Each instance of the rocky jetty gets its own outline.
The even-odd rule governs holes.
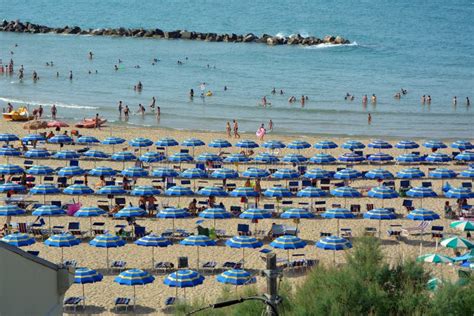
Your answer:
[[[77,26],[68,26],[55,28],[28,22],[24,23],[17,21],[9,21],[3,20],[0,26],[0,31],[6,32],[29,33],[49,33],[60,34],[83,35],[106,36],[140,37],[162,39],[173,39],[196,40],[214,42],[231,42],[254,43],[261,43],[269,45],[303,45],[308,46],[322,44],[349,44],[350,41],[340,36],[334,36],[328,35],[322,38],[312,37],[314,36],[304,37],[299,34],[292,35],[288,37],[275,36],[264,34],[260,37],[252,33],[238,35],[233,33],[229,34],[205,33],[184,30],[164,31],[160,29],[146,29],[112,28],[82,29]]]

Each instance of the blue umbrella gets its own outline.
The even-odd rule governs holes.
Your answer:
[[[226,140],[222,139],[216,139],[214,140],[208,144],[209,147],[216,148],[225,148],[232,147],[231,143]]]
[[[53,235],[50,237],[45,241],[44,240],[45,245],[52,247],[57,247],[61,248],[61,264],[64,260],[63,255],[63,248],[66,247],[71,247],[76,246],[80,244],[80,240],[74,237],[72,234],[68,233],[65,233],[61,234]]]
[[[47,140],[46,139],[45,136],[44,136],[40,134],[29,134],[22,138],[22,141],[25,142],[43,141]]]
[[[121,273],[116,277],[115,277],[113,281],[121,285],[133,286],[134,291],[133,298],[134,310],[136,303],[136,296],[135,285],[145,285],[151,283],[155,280],[154,276],[143,270],[137,269],[131,269],[125,271]]]
[[[396,217],[395,213],[387,209],[383,208],[375,208],[363,214],[363,219],[378,220],[379,222],[379,226],[378,231],[379,239],[381,235],[381,220],[391,220],[396,219]]]
[[[349,140],[347,141],[341,145],[341,148],[346,149],[353,150],[357,149],[361,149],[365,148],[365,145],[359,141],[355,140]]]
[[[101,177],[99,176],[110,177],[116,175],[116,171],[109,167],[100,166],[102,167],[97,167],[89,171],[88,174],[92,176],[96,176]]]
[[[425,176],[424,172],[417,168],[406,168],[396,173],[397,177],[405,179],[412,179],[421,178]]]
[[[25,189],[26,188],[22,185],[16,183],[8,182],[6,183],[0,184],[0,193],[5,193],[10,191],[17,192],[23,192]]]
[[[366,159],[370,162],[386,162],[394,160],[392,159],[394,158],[390,155],[385,153],[379,152],[374,154],[368,155],[370,156]]]
[[[314,214],[313,214],[307,210],[302,208],[291,208],[293,209],[286,210],[286,211],[282,213],[280,217],[284,219],[296,219],[309,218],[313,218],[315,217]]]
[[[362,156],[355,153],[346,153],[344,154],[339,156],[338,159],[338,160],[342,162],[349,163],[361,162],[365,160],[366,159]]]
[[[397,162],[402,163],[415,163],[419,162],[423,160],[423,158],[416,154],[408,153],[410,154],[405,154],[399,155],[396,159]]]
[[[423,143],[423,145],[424,147],[432,149],[436,149],[447,148],[446,144],[438,140],[430,140]]]
[[[64,215],[67,213],[66,212],[57,206],[53,205],[42,205],[34,210],[31,215],[38,216],[48,216],[49,224],[49,229],[51,232],[51,216],[59,216]]]
[[[418,208],[410,212],[407,216],[407,218],[412,220],[427,221],[431,221],[439,219],[440,217],[438,214],[433,211],[422,208]]]
[[[131,195],[134,196],[151,196],[158,195],[162,192],[159,190],[152,186],[137,186],[139,187],[135,187],[131,192]]]
[[[329,236],[320,240],[316,243],[316,247],[325,250],[332,250],[333,252],[333,258],[334,264],[336,263],[336,259],[335,252],[337,251],[344,250],[352,248],[352,244],[346,239],[341,237],[335,236]]]
[[[151,247],[152,251],[152,267],[153,269],[155,265],[154,262],[154,247],[158,247],[162,248],[170,246],[172,244],[167,238],[153,234],[150,234],[143,237],[142,237],[134,242],[137,246]]]
[[[1,240],[4,242],[9,244],[10,245],[18,247],[28,246],[33,244],[35,243],[35,239],[27,234],[25,233],[15,233],[4,236]]]
[[[71,150],[64,150],[58,152],[53,155],[53,158],[58,159],[71,160],[80,158],[80,154],[78,152]]]
[[[300,149],[303,149],[310,148],[311,146],[308,142],[300,140],[295,140],[293,141],[286,146],[290,149],[302,150]]]
[[[110,186],[105,186],[100,188],[97,192],[98,194],[105,195],[122,195],[126,194],[126,192],[121,186],[109,185]]]
[[[165,195],[172,196],[186,196],[193,195],[194,193],[190,188],[181,186],[173,186],[165,191]]]
[[[293,163],[297,164],[300,163],[305,162],[309,159],[299,154],[288,154],[283,157],[282,161],[288,163]]]
[[[143,162],[150,163],[158,162],[162,161],[166,159],[166,156],[161,153],[155,152],[147,152],[145,153],[139,157],[139,160]]]
[[[447,162],[451,161],[451,159],[447,154],[441,153],[433,153],[431,154],[424,159],[428,162],[435,163],[440,163]]]
[[[225,271],[217,276],[216,280],[221,283],[235,285],[235,286],[247,284],[251,279],[252,278],[250,273],[244,270],[238,269],[233,269]]]
[[[273,178],[278,179],[294,179],[299,178],[300,175],[299,172],[293,169],[283,168],[279,168],[272,176]]]
[[[98,235],[93,239],[89,242],[89,245],[99,248],[106,248],[106,267],[109,267],[109,258],[108,249],[111,248],[115,248],[125,246],[125,241],[118,236],[110,234],[104,234],[102,235]]]
[[[122,138],[116,137],[108,137],[101,142],[101,143],[105,145],[112,145],[123,144],[126,140]]]
[[[145,215],[146,214],[145,210],[139,207],[129,206],[127,206],[123,208],[116,213],[114,215],[115,218],[119,218],[136,217],[140,217]]]
[[[18,141],[19,139],[17,135],[8,133],[4,133],[0,134],[0,142],[7,142],[7,143],[11,141]]]
[[[105,159],[110,157],[109,155],[101,151],[97,150],[88,150],[82,155],[89,158],[98,159]]]
[[[124,176],[136,178],[134,177],[144,177],[148,175],[148,171],[147,171],[140,167],[130,167],[121,171],[121,174]]]
[[[85,295],[84,284],[94,283],[102,281],[103,277],[103,275],[94,270],[87,268],[76,268],[75,270],[74,283],[78,284],[82,284],[83,300],[83,306],[85,310]]]
[[[94,193],[94,190],[87,186],[82,184],[73,184],[64,189],[63,192],[64,194],[73,195],[89,195]]]
[[[155,143],[156,146],[165,147],[169,147],[178,146],[179,144],[177,141],[172,138],[166,137],[161,139],[156,142]]]
[[[72,143],[74,142],[72,138],[67,135],[56,135],[48,139],[48,142],[54,144],[63,144]]]
[[[434,178],[445,179],[450,178],[454,178],[456,177],[456,173],[452,170],[444,168],[439,168],[432,171],[430,171],[429,175]]]
[[[242,266],[244,265],[245,261],[245,248],[253,249],[262,247],[263,243],[255,238],[248,236],[234,236],[226,241],[226,246],[233,248],[242,249],[242,262],[243,262]]]
[[[197,251],[197,268],[198,270],[200,266],[199,261],[199,247],[203,247],[214,246],[216,245],[216,242],[208,237],[209,236],[199,235],[192,235],[188,237],[187,237],[180,242],[180,245],[188,246],[192,246],[196,247]]]
[[[270,174],[270,172],[269,171],[265,169],[255,168],[248,168],[247,170],[243,172],[242,176],[244,177],[253,178],[264,178],[269,176]]]
[[[280,161],[279,158],[274,155],[267,153],[260,153],[254,158],[256,162],[258,162],[268,164],[272,164],[276,163]]]
[[[175,229],[175,219],[178,218],[185,218],[190,216],[190,215],[185,209],[179,208],[165,208],[158,212],[159,213],[155,216],[158,218],[167,219],[172,219],[172,230],[174,233]]]
[[[111,157],[112,160],[117,161],[122,161],[123,163],[123,169],[125,165],[125,161],[132,161],[137,159],[137,158],[134,154],[130,152],[124,151],[125,152],[120,152],[114,153]]]
[[[274,186],[270,188],[269,188],[264,191],[263,195],[267,197],[275,197],[277,198],[288,197],[292,196],[292,194],[289,189],[282,187],[278,187]]]
[[[176,297],[178,293],[178,288],[194,287],[198,285],[202,284],[205,278],[196,271],[184,269],[185,270],[179,270],[170,274],[164,279],[163,283],[168,286],[176,288]],[[184,294],[185,297],[185,291]]]
[[[181,163],[186,162],[191,162],[193,161],[193,157],[187,153],[183,153],[179,152],[181,153],[176,153],[168,157],[168,161],[173,162]]]
[[[48,175],[53,174],[54,170],[50,167],[48,166],[38,165],[34,165],[27,170],[26,169],[26,173],[32,175]]]
[[[17,157],[21,155],[21,152],[14,148],[8,147],[0,147],[0,156],[6,157],[7,159],[7,164],[9,160],[9,157]]]
[[[236,154],[232,154],[226,157],[223,161],[229,163],[238,163],[247,162],[251,160],[251,159],[243,154],[237,153]]]
[[[323,190],[319,188],[308,186],[299,191],[298,190],[297,197],[303,197],[312,198],[323,197],[327,195],[327,193]]]
[[[175,170],[171,168],[157,168],[152,171],[152,176],[157,177],[175,177],[179,176],[179,173]]]
[[[399,142],[395,145],[396,148],[401,149],[406,149],[404,150],[410,149],[414,149],[419,148],[419,146],[416,142],[409,140],[403,140]]]
[[[58,172],[58,175],[62,177],[66,177],[81,176],[85,174],[86,172],[86,171],[78,166],[69,166],[61,168]]]
[[[270,218],[272,217],[272,215],[269,211],[262,209],[255,208],[251,208],[246,210],[239,215],[239,218],[246,219],[256,220]]]
[[[61,191],[56,187],[52,184],[37,184],[37,185],[30,189],[29,193],[35,195],[43,195],[43,203],[45,203],[45,197],[46,195],[59,194]]]
[[[195,138],[191,138],[186,140],[181,143],[181,146],[192,147],[192,155],[194,158],[194,149],[195,147],[204,146],[205,144],[202,140]]]
[[[133,139],[128,142],[132,147],[137,147],[139,148],[152,146],[154,142],[146,138],[139,137],[134,139]]]
[[[10,205],[1,205],[0,208],[0,216],[14,216],[21,215],[26,213],[27,212],[16,205],[12,204]]]
[[[369,148],[380,149],[389,149],[393,147],[391,144],[384,140],[372,140],[368,145]]]
[[[270,243],[270,246],[277,249],[282,249],[287,250],[287,257],[288,263],[290,262],[290,258],[289,251],[291,250],[304,248],[306,246],[306,242],[295,236],[288,235],[284,235],[277,238]]]
[[[189,168],[191,169],[187,169],[180,174],[180,177],[190,179],[207,178],[207,174],[203,169],[197,168]]]
[[[452,188],[448,191],[446,192],[445,196],[449,198],[464,199],[474,198],[474,193],[468,188],[462,187],[458,187],[460,188]]]
[[[474,178],[474,168],[468,168],[470,169],[463,170],[460,174],[462,177],[473,178]]]
[[[221,219],[230,218],[231,216],[231,214],[223,209],[221,208],[208,208],[203,211],[199,213],[199,217],[209,219]]]
[[[462,161],[470,161],[468,162],[474,161],[474,152],[470,152],[466,151],[455,156],[455,160]]]
[[[362,173],[357,170],[351,168],[348,168],[338,171],[334,174],[334,178],[337,179],[342,179],[346,180],[349,179],[353,179],[358,178],[362,176]]]
[[[353,198],[360,197],[361,195],[359,191],[358,191],[354,188],[346,186],[342,186],[344,187],[339,187],[330,191],[333,196],[347,198]]]
[[[234,146],[241,148],[250,149],[259,147],[259,145],[253,141],[249,140],[241,140]]]
[[[437,195],[431,188],[427,187],[420,186],[418,187],[412,188],[406,192],[406,195],[410,197],[414,197],[421,198],[421,208],[422,206],[423,198],[430,197],[436,197]]]
[[[213,178],[222,179],[231,179],[238,178],[238,172],[232,169],[226,168],[220,168],[216,170],[211,174],[212,179]]]
[[[28,151],[24,153],[24,157],[27,158],[45,158],[51,156],[50,152],[45,149],[29,149]]]
[[[0,175],[9,175],[20,174],[24,172],[23,168],[19,167],[21,166],[10,164],[4,164],[0,165]]]
[[[76,217],[87,217],[89,218],[90,226],[90,232],[92,236],[92,217],[95,217],[103,215],[108,212],[98,207],[82,207],[74,213],[75,218]]]
[[[350,210],[343,208],[334,208],[326,211],[321,214],[323,218],[331,219],[335,219],[337,220],[337,224],[336,235],[340,234],[339,233],[339,220],[342,219],[351,219],[355,218],[355,216]]]
[[[285,148],[286,146],[285,144],[280,141],[276,140],[271,140],[266,142],[261,146],[268,149],[278,149]]]
[[[323,153],[319,153],[310,158],[310,162],[318,164],[327,164],[332,163],[336,161],[336,158],[335,158],[331,155]]]
[[[230,192],[230,196],[233,197],[258,197],[259,195],[259,193],[255,191],[252,187],[239,187]]]
[[[317,168],[313,168],[315,169],[310,169],[306,171],[306,172],[303,176],[304,178],[313,179],[330,179],[331,177],[331,175],[329,171],[323,169]]]
[[[474,149],[474,145],[470,142],[467,140],[457,140],[451,144],[451,147],[456,149],[463,150],[467,150]]]
[[[327,150],[328,149],[333,149],[338,147],[338,145],[332,141],[328,140],[324,140],[317,143],[313,146],[314,148]]]
[[[391,179],[394,177],[392,173],[387,170],[378,168],[380,169],[373,169],[369,171],[365,174],[365,177],[369,179]]]
[[[77,139],[77,143],[82,144],[87,144],[100,143],[100,142],[96,137],[90,136],[82,136]]]
[[[372,198],[382,199],[382,209],[383,207],[383,201],[386,199],[391,199],[398,198],[399,194],[393,189],[389,187],[385,186],[381,186],[375,187],[370,190],[369,189],[368,196]]]
[[[215,162],[222,161],[222,158],[216,154],[212,153],[204,153],[200,155],[196,158],[196,161],[203,162],[209,162],[207,161]]]
[[[208,196],[208,197],[212,196],[217,197],[223,197],[228,196],[228,194],[223,188],[214,186],[208,186],[201,189],[197,192],[199,195]]]

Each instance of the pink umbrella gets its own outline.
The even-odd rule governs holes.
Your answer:
[[[60,127],[68,127],[70,126],[66,123],[62,121],[52,121],[47,123],[47,126],[51,128]]]

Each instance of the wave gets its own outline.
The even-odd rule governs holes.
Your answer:
[[[51,103],[45,102],[33,101],[29,101],[11,98],[0,97],[0,101],[8,102],[13,104],[24,105],[24,104],[29,105],[37,106],[41,105],[43,106],[50,107],[54,104],[59,108],[80,109],[88,109],[92,110],[99,109],[99,107],[89,106],[80,105],[74,104],[69,104],[58,102]]]
[[[356,47],[360,45],[355,41],[354,42],[347,44],[331,44],[323,43],[315,45],[309,46],[305,46],[304,49],[322,49],[338,47]]]

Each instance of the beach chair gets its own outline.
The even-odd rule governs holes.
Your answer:
[[[92,225],[92,230],[94,235],[100,235],[105,233],[105,228],[104,230],[105,224],[104,222],[94,222]]]
[[[214,272],[217,266],[217,262],[215,261],[209,261],[207,262],[202,265],[202,269],[206,270],[210,272]]]
[[[114,301],[114,309],[116,312],[120,309],[125,309],[127,312],[129,307],[133,307],[134,306],[133,301],[133,299],[125,297],[116,297]]]
[[[30,232],[33,236],[33,237],[38,238],[42,240],[44,240],[48,238],[49,236],[48,232],[45,230],[41,228],[32,228],[31,227]]]
[[[239,269],[243,266],[241,265],[245,262],[242,260],[238,261],[240,262],[232,262],[228,261],[223,264],[222,268],[227,269]]]
[[[271,229],[268,235],[272,237],[273,238],[279,237],[285,235],[285,226],[283,225],[277,224],[273,224]]]
[[[82,302],[84,298],[82,297],[68,297],[64,299],[63,303],[63,307],[65,310],[72,309],[76,312],[78,307],[82,306],[80,303]]]
[[[422,182],[422,187],[431,188],[432,187],[432,183],[428,181],[426,182]]]
[[[341,237],[346,238],[351,238],[353,237],[352,233],[352,229],[350,228],[342,228],[340,229]]]
[[[38,251],[29,250],[26,252],[32,255],[37,256],[38,256],[40,252]]]
[[[299,188],[299,181],[289,181],[288,185],[289,187],[290,192],[294,193],[294,194],[298,192]]]
[[[298,230],[295,226],[290,226],[284,225],[284,234],[287,235],[297,236]]]
[[[57,180],[57,187],[60,188],[66,188],[67,186],[67,178],[65,177],[58,177]]]
[[[44,176],[43,181],[43,183],[47,183],[54,182],[54,176]]]
[[[237,229],[239,237],[240,236],[249,236],[251,235],[250,226],[247,224],[238,224]]]
[[[31,160],[24,160],[23,164],[24,164],[25,169],[28,169],[35,163]]]
[[[80,223],[78,222],[69,222],[68,225],[68,232],[75,236],[82,238],[83,238],[86,232],[80,230]]]
[[[366,204],[366,210],[369,211],[374,209],[374,205],[372,204]]]
[[[364,236],[376,237],[375,236],[377,232],[377,229],[373,227],[365,227],[364,230]]]
[[[395,237],[396,239],[400,239],[401,233],[401,231],[402,225],[398,224],[391,224],[389,230],[387,230],[387,235],[390,237]]]
[[[126,261],[113,261],[110,265],[110,269],[120,271],[125,270],[127,263]]]
[[[27,224],[25,223],[18,223],[18,225],[17,229],[19,233],[28,233]]]
[[[422,221],[418,226],[412,227],[402,227],[401,231],[402,231],[401,235],[403,236],[416,235],[420,235],[424,233],[424,232],[431,223],[431,221]]]
[[[320,237],[327,237],[332,236],[332,233],[328,232],[320,232]]]
[[[351,204],[350,207],[350,211],[353,213],[357,213],[355,214],[359,215],[361,211],[361,205]]]
[[[159,262],[155,264],[155,267],[154,267],[157,272],[162,272],[166,273],[173,270],[174,268],[174,264],[170,262]]]
[[[198,235],[208,236],[209,238],[210,232],[209,228],[201,227],[203,226],[198,225],[197,228]]]
[[[237,185],[234,183],[227,183],[226,186],[228,192],[232,192],[235,188],[236,190]]]
[[[431,233],[432,239],[442,239],[444,234],[443,235],[444,227],[445,226],[432,226],[431,229]]]
[[[134,238],[137,239],[145,236],[146,234],[147,236],[146,230],[144,226],[140,226],[136,225],[134,228]]]
[[[70,267],[76,268],[77,265],[77,261],[75,260],[65,260],[63,263],[64,266],[69,268]]]
[[[316,207],[315,209],[316,213],[322,213],[326,212],[326,207]]]
[[[409,212],[413,210],[414,210],[413,204],[413,200],[404,199],[402,205],[406,208],[407,212]]]
[[[115,204],[121,206],[125,206],[126,202],[126,199],[121,197],[117,197],[116,199],[115,197]]]
[[[472,189],[472,183],[470,182],[463,182],[462,185],[463,189],[464,188]]]

